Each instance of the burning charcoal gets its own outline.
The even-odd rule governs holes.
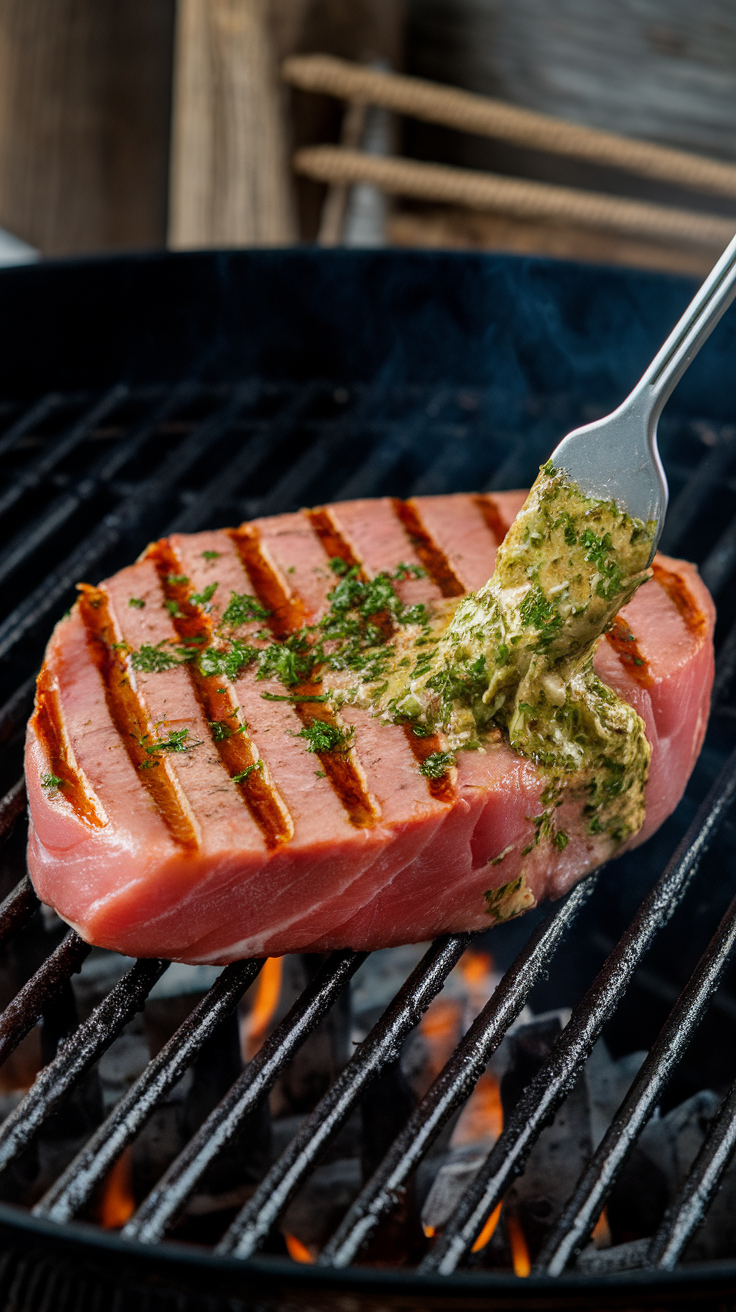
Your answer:
[[[638,1239],[603,1250],[596,1250],[592,1245],[579,1256],[576,1269],[587,1276],[596,1276],[621,1271],[632,1270],[642,1266],[645,1260],[649,1241],[645,1239]]]
[[[115,1106],[143,1071],[149,1060],[149,1048],[144,1032],[142,1018],[136,1017],[103,1055],[99,1063],[98,1070],[104,1106],[106,1114]]]
[[[422,1210],[422,1223],[426,1234],[430,1235],[443,1226],[453,1211],[461,1195],[494,1144],[502,1129],[503,1118],[498,1075],[492,1070],[487,1070],[481,1077],[458,1119],[452,1133],[449,1148],[427,1197]]]
[[[647,1054],[643,1051],[634,1052],[616,1060],[611,1057],[604,1040],[600,1039],[595,1045],[586,1064],[585,1071],[589,1099],[591,1138],[593,1150],[597,1148],[634,1079]]]
[[[626,1239],[652,1235],[660,1223],[666,1207],[679,1190],[702,1144],[721,1100],[711,1090],[702,1090],[661,1117],[656,1113],[645,1128],[634,1151],[628,1160],[611,1198],[609,1215],[613,1235]],[[715,1210],[700,1233],[698,1245],[701,1256],[718,1256],[720,1210]],[[727,1232],[732,1250],[733,1211],[729,1209]],[[658,1177],[659,1190],[653,1186]]]
[[[523,1174],[508,1193],[504,1210],[512,1227],[509,1237],[514,1251],[513,1227],[517,1224],[533,1261],[560,1213],[592,1151],[588,1089],[584,1077],[576,1083],[550,1126],[543,1131],[529,1157]],[[509,1064],[501,1082],[504,1119],[508,1116],[545,1059],[567,1020],[568,1012],[554,1012],[536,1018],[532,1023],[516,1028],[509,1037]]]

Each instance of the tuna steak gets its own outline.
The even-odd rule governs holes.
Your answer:
[[[441,932],[475,929],[561,893],[610,854],[581,820],[580,806],[566,803],[556,817],[569,837],[565,849],[533,839],[545,782],[533,763],[514,754],[501,738],[484,753],[465,751],[440,779],[426,778],[419,766],[443,744],[346,706],[336,716],[322,701],[291,701],[287,684],[252,667],[209,673],[205,662],[159,660],[155,652],[194,652],[231,604],[229,632],[246,644],[284,638],[323,615],[336,580],[330,559],[361,566],[365,578],[415,565],[395,585],[402,604],[431,603],[478,588],[492,574],[498,546],[524,499],[521,493],[355,501],[258,520],[236,529],[175,536],[150,546],[139,561],[82,595],[49,641],[27,739],[26,770],[31,816],[29,870],[37,893],[89,942],[131,955],[218,964],[247,956],[342,948],[371,949],[430,938]],[[677,806],[704,738],[713,673],[714,604],[692,565],[659,556],[654,571],[596,650],[595,669],[643,718],[652,750],[645,825],[630,845],[642,843]],[[350,750],[315,752],[314,721],[338,727]],[[149,663],[131,658],[145,648]]]

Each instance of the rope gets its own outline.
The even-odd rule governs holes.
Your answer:
[[[335,145],[304,148],[294,156],[294,169],[315,180],[333,185],[349,185],[359,182],[370,183],[386,193],[423,200],[447,202],[473,209],[509,213],[520,217],[571,222],[625,234],[723,248],[736,230],[736,220],[554,185],[394,157],[380,157]]]
[[[379,105],[396,112],[480,135],[490,136],[520,145],[611,166],[695,190],[736,197],[736,165],[569,122],[455,88],[445,87],[425,80],[372,69],[326,55],[291,56],[282,66],[284,80],[304,90],[333,95],[337,98]]]

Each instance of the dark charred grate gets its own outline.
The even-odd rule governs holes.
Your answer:
[[[99,396],[51,393],[25,408],[6,406],[0,444],[0,651],[6,696],[0,711],[3,787],[0,810],[5,900],[0,907],[0,940],[9,951],[38,920],[36,896],[22,873],[20,742],[47,633],[73,599],[79,578],[93,583],[130,560],[154,537],[355,496],[399,496],[524,486],[566,429],[589,417],[572,397],[556,396],[508,408],[502,396],[479,389],[355,386],[320,380],[305,388],[248,378],[238,385],[114,386]],[[481,1229],[516,1177],[545,1126],[571,1092],[601,1031],[615,1022],[633,986],[658,991],[674,1005],[629,1092],[537,1256],[537,1271],[558,1274],[575,1260],[712,1000],[724,1015],[736,1010],[722,983],[736,932],[736,903],[729,905],[708,946],[677,985],[661,976],[661,957],[645,971],[639,965],[682,902],[710,880],[733,892],[724,859],[736,782],[732,724],[736,709],[736,597],[728,586],[736,571],[736,429],[670,418],[662,424],[662,443],[674,497],[661,548],[696,559],[720,606],[715,714],[700,766],[680,810],[643,857],[624,858],[620,870],[639,871],[640,905],[618,942],[609,942],[596,975],[432,1247],[425,1242],[421,1270],[448,1274],[465,1262]],[[517,950],[499,985],[419,1104],[410,1113],[317,1258],[323,1266],[343,1267],[357,1261],[396,1212],[414,1176],[526,1003],[561,964],[560,944],[573,922],[606,896],[604,871],[580,884],[562,904],[514,929]],[[27,1095],[0,1125],[0,1194],[13,1201],[12,1179],[39,1137],[58,1122],[60,1108],[77,1103],[96,1064],[141,1009],[169,963],[135,962],[80,1025],[62,1017],[70,980],[90,949],[70,930],[7,1003],[0,1019],[0,1056],[4,1061],[41,1019],[45,1045],[42,1070]],[[217,1252],[246,1259],[262,1246],[375,1081],[395,1064],[402,1047],[469,944],[470,935],[453,935],[435,941],[270,1168],[264,1170],[217,1245]],[[259,1134],[257,1118],[276,1082],[325,1018],[333,1014],[364,957],[346,950],[325,959],[250,1063],[226,1081],[179,1153],[154,1183],[122,1233],[148,1246],[171,1234],[194,1191],[243,1138]],[[86,1215],[100,1187],[175,1086],[223,1037],[235,1010],[264,963],[248,960],[226,968],[107,1115],[99,1115],[32,1210],[58,1224]],[[655,1232],[634,1254],[640,1266],[676,1265],[713,1197],[736,1143],[736,1084],[726,1095],[682,1188]],[[722,908],[710,909],[710,932]]]

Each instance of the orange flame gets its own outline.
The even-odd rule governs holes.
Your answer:
[[[483,1228],[472,1247],[472,1252],[476,1253],[482,1250],[489,1242],[497,1226],[501,1211],[502,1203],[499,1203],[486,1222]]]
[[[131,1149],[127,1147],[112,1167],[106,1180],[99,1208],[99,1223],[103,1229],[118,1229],[125,1225],[135,1211],[135,1199],[132,1187],[132,1162]]]
[[[314,1258],[310,1250],[297,1236],[287,1233],[284,1236],[288,1253],[292,1260],[304,1264],[314,1264]]]
[[[269,957],[265,961],[258,978],[257,989],[253,1005],[246,1021],[244,1037],[244,1059],[249,1062],[260,1048],[266,1035],[272,1017],[277,1007],[281,991],[282,971],[282,957]]]
[[[597,1250],[611,1247],[612,1239],[606,1208],[604,1207],[600,1215],[592,1232],[591,1238]]]
[[[437,1076],[453,1052],[462,1032],[462,1007],[455,999],[439,997],[434,1000],[420,1023],[421,1032],[427,1046],[427,1061],[429,1084]]]
[[[518,1216],[511,1212],[507,1218],[507,1228],[511,1249],[514,1274],[518,1277],[529,1277],[531,1270],[531,1262],[528,1247]]]

